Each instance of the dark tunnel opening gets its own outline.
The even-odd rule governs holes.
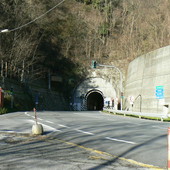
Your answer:
[[[99,93],[97,92],[94,92],[90,93],[87,97],[87,110],[103,110],[104,102],[103,96]]]

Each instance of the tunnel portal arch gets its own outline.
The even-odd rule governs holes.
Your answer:
[[[103,110],[104,104],[104,100],[103,93],[101,91],[97,90],[93,90],[89,91],[86,95],[87,110]]]
[[[108,101],[110,103],[112,103],[112,101],[117,101],[117,96],[120,94],[117,94],[115,88],[111,82],[105,79],[98,77],[92,77],[85,79],[85,80],[78,84],[78,86],[74,88],[73,95],[72,102],[71,102],[73,110],[103,110],[103,108],[105,105],[106,101]]]

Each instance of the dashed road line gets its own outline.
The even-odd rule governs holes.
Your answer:
[[[168,126],[167,128],[158,126],[152,126],[152,127],[165,130],[168,130]]]
[[[71,128],[67,126],[65,126],[67,125],[58,124],[58,126],[67,128]]]
[[[55,124],[53,122],[46,120],[45,122],[52,124]]]
[[[44,119],[39,118],[37,119],[42,121]]]
[[[137,143],[131,141],[123,140],[118,139],[109,137],[104,137],[109,140],[114,141],[125,143],[136,145]]]
[[[50,130],[57,131],[62,131],[60,130],[59,130],[48,125],[42,123],[40,124]],[[33,120],[29,120],[27,121],[35,123],[35,121]]]
[[[95,135],[93,133],[81,130],[77,129],[75,129],[76,131],[86,134],[91,135]]]
[[[30,115],[26,112],[24,113],[28,116],[32,116]]]
[[[105,137],[105,139],[113,141],[115,141],[129,144],[136,145],[137,143],[130,141],[118,139],[109,137]],[[76,131],[84,134],[91,135],[95,135],[95,134],[90,132],[81,130],[79,129],[75,129]],[[60,130],[59,130],[50,126],[46,125],[42,123],[41,123],[43,126],[53,130],[54,131],[62,131]],[[71,128],[67,126],[62,124],[58,124],[58,126],[66,128]],[[53,122],[46,120],[45,122],[52,124],[55,124]],[[26,115],[29,116],[30,116],[30,115],[25,112]],[[38,119],[42,121],[44,120],[40,118],[39,118]],[[30,117],[34,118],[36,117],[32,116]],[[35,121],[31,120],[32,121],[34,122]]]

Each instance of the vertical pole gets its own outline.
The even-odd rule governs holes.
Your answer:
[[[34,113],[35,117],[35,122],[37,125],[37,117],[36,108],[33,108]]]
[[[8,73],[8,64],[9,63],[5,62],[5,77],[7,77]]]
[[[120,98],[121,96],[121,110],[122,112],[123,102],[123,89],[122,85],[123,87],[122,83],[123,85],[122,78],[122,74],[120,70],[118,68],[120,75],[120,89],[121,93],[120,91],[121,95]]]
[[[11,108],[13,108],[14,102],[14,98],[12,93],[11,98]]]
[[[24,76],[25,72],[24,74],[25,68],[25,63],[23,59],[23,64],[21,74],[21,82],[24,82]]]
[[[2,88],[0,86],[0,107],[2,108],[3,107],[2,102]]]
[[[159,101],[159,99],[157,99],[157,113],[158,113]]]
[[[168,170],[170,170],[170,127],[168,127]]]
[[[4,70],[3,71],[4,67],[3,69],[4,64],[3,66],[3,59],[1,62],[1,77],[3,77],[3,72]]]
[[[13,87],[11,87],[11,108],[13,108],[14,104],[14,98],[13,91]]]
[[[51,90],[51,74],[49,69],[48,76],[48,89]]]

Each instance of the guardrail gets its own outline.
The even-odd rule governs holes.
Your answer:
[[[157,113],[151,113],[139,112],[127,111],[123,111],[107,108],[103,108],[103,111],[106,111],[110,113],[119,114],[123,114],[124,116],[128,115],[132,115],[137,116],[140,118],[142,118],[142,116],[149,117],[160,118],[162,122],[163,120],[164,119],[170,117],[170,115],[169,114]]]

